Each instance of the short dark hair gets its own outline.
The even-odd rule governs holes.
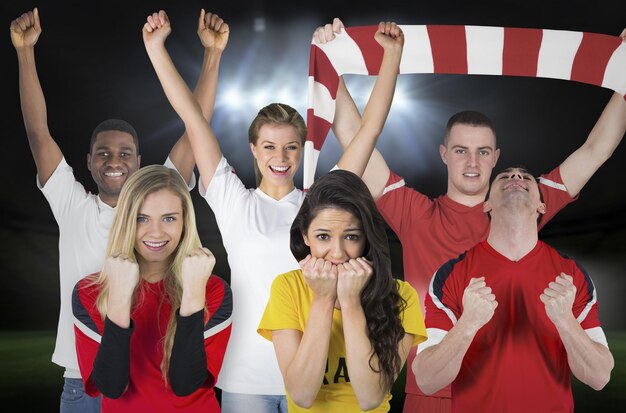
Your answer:
[[[92,133],[90,144],[89,153],[91,153],[96,140],[97,136],[100,132],[111,131],[119,131],[127,133],[132,136],[135,147],[138,153],[139,149],[138,135],[136,131],[132,125],[126,121],[118,119],[107,119],[98,124]]]
[[[320,211],[329,208],[335,208],[349,212],[360,221],[365,240],[364,257],[373,263],[373,274],[361,292],[361,304],[365,314],[368,333],[374,351],[370,359],[370,367],[376,371],[372,366],[371,361],[374,354],[378,357],[382,384],[386,390],[390,390],[395,378],[402,368],[398,351],[398,344],[405,334],[400,317],[406,305],[398,290],[398,285],[391,274],[391,261],[388,241],[384,222],[366,185],[356,174],[343,170],[335,170],[317,179],[311,187],[291,227],[290,248],[297,260],[301,260],[310,254],[310,249],[304,242],[303,235],[308,229],[312,221]]]
[[[495,174],[493,178],[491,182],[492,185],[498,175],[503,173],[508,172],[513,169],[519,169],[534,176],[536,176],[529,172],[527,168],[523,165],[519,164],[514,165],[506,168],[499,172]],[[541,190],[541,186],[539,184],[539,178],[534,177],[538,184],[538,189],[540,200],[544,204],[544,199],[543,194]],[[543,214],[539,213],[537,220],[538,227],[543,218]],[[486,196],[485,201],[488,202],[491,189],[491,185],[490,186]],[[487,212],[490,221],[491,219],[490,212]]]
[[[490,129],[494,136],[495,140],[496,136],[495,128],[490,118],[478,111],[461,111],[450,117],[447,123],[444,138],[444,145],[447,145],[450,133],[454,125],[461,124],[477,127],[486,127]]]

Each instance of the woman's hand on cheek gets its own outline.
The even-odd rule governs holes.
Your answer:
[[[334,301],[337,296],[337,290],[338,268],[329,261],[327,261],[321,258],[316,258],[309,255],[306,258],[299,262],[305,279],[310,288],[313,290],[314,297],[331,299]]]

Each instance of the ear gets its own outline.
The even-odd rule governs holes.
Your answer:
[[[141,155],[137,155],[137,165],[139,169],[141,166]]]
[[[87,155],[86,161],[87,159],[87,168],[91,173],[90,161],[91,163],[91,155],[89,152]]]
[[[306,246],[310,247],[310,245],[307,235],[303,232],[302,231],[302,235],[305,245],[308,245]]]
[[[489,201],[489,200],[485,201],[484,200],[483,207],[483,211],[484,213],[488,213],[488,212],[492,211],[492,207]]]
[[[541,202],[537,209],[537,212],[540,214],[545,214],[546,212],[546,204]]]
[[[251,152],[252,152],[254,158],[257,159],[256,149],[256,145],[252,143],[249,143]]]
[[[443,163],[447,165],[446,157],[447,151],[447,149],[445,145],[441,144],[439,147],[439,153]]]

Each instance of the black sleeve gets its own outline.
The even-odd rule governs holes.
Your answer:
[[[173,392],[178,396],[185,396],[189,395],[198,389],[209,380],[209,385],[213,385],[214,379],[208,372],[206,364],[206,355],[204,347],[204,309],[186,317],[181,317],[178,310],[176,313],[177,325],[170,359],[169,370],[169,379]]]
[[[128,386],[130,366],[130,339],[135,327],[132,319],[129,328],[122,328],[118,326],[106,316],[104,324],[103,331],[101,340],[94,363],[91,375],[91,380],[99,391],[105,396],[112,399],[117,399],[122,395]]]

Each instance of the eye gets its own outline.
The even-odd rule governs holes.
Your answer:
[[[120,152],[120,157],[124,158],[129,156],[129,154],[124,152],[122,152],[121,154]]]
[[[97,154],[101,157],[108,157],[110,155],[109,152],[100,152]]]
[[[263,147],[265,148],[263,149],[269,150],[273,150],[276,148],[272,145],[267,145]]]
[[[176,218],[172,216],[166,216],[168,217],[164,217],[163,220],[164,222],[168,222],[168,223],[176,221]]]
[[[330,238],[328,234],[322,234],[324,233],[316,235],[316,238],[323,241],[329,240]]]
[[[298,146],[294,145],[291,145],[286,148],[289,150],[290,150],[294,151],[298,149]]]
[[[456,149],[455,152],[457,154],[464,154],[465,152],[465,150],[463,149]]]
[[[360,240],[360,236],[357,234],[347,234],[345,237],[346,240],[354,241],[358,241]]]
[[[480,155],[485,156],[489,156],[490,154],[490,152],[486,150],[482,150],[478,153],[480,153]]]
[[[148,218],[146,216],[140,215],[138,216],[137,217],[137,223],[144,223],[148,221]]]

